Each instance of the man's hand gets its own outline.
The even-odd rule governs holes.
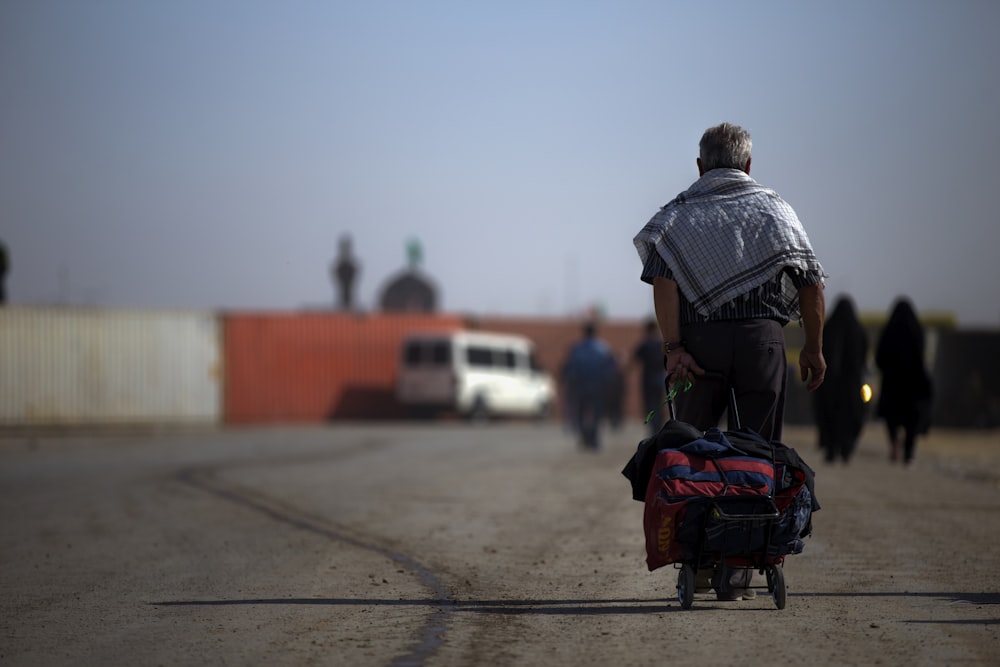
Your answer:
[[[665,356],[665,368],[669,384],[684,383],[688,381],[694,381],[696,376],[703,375],[705,371],[700,367],[691,354],[682,348],[677,349]]]
[[[823,383],[827,366],[825,359],[821,351],[810,351],[804,348],[800,351],[799,360],[801,381],[807,382],[806,389],[810,392],[814,391]]]

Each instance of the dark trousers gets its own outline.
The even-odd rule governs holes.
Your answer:
[[[596,450],[600,448],[600,427],[604,416],[606,396],[600,387],[579,388],[575,393],[573,408],[574,427],[580,438],[580,443],[583,447]]]
[[[704,370],[723,375],[728,383],[716,379],[696,381],[689,391],[679,388],[675,400],[676,417],[702,431],[718,425],[729,404],[729,386],[735,391],[737,408],[741,426],[753,430],[769,441],[781,439],[787,373],[787,363],[782,325],[774,320],[756,319],[692,324],[681,326],[681,334],[686,343],[686,349]],[[735,426],[730,415],[729,428]]]

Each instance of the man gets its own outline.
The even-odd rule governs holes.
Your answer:
[[[811,392],[821,385],[827,367],[822,352],[824,313],[823,281],[825,274],[793,209],[774,192],[756,183],[750,176],[752,142],[748,132],[739,126],[723,123],[704,131],[697,163],[700,179],[657,212],[633,240],[643,264],[642,281],[652,284],[655,313],[663,342],[664,364],[669,383],[678,389],[675,404],[677,418],[703,431],[718,424],[728,404],[730,386],[734,390],[741,424],[769,440],[781,439],[787,368],[782,327],[797,318],[805,332],[805,343],[799,355],[800,376]],[[737,576],[727,581],[725,575],[716,587],[720,599],[739,599],[753,595]],[[709,370],[717,377],[697,380]]]
[[[639,384],[643,409],[642,416],[644,420],[649,415],[649,429],[651,437],[659,432],[663,424],[664,375],[662,345],[656,319],[651,319],[645,323],[643,339],[634,347],[633,360],[639,368]]]
[[[611,351],[606,343],[597,337],[595,324],[589,322],[584,325],[582,338],[571,347],[563,369],[564,387],[568,395],[568,407],[573,428],[580,438],[580,444],[583,448],[596,451],[600,448],[599,429],[604,416],[609,386],[613,379],[615,361]]]

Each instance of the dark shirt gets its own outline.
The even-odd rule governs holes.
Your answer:
[[[654,336],[645,339],[635,347],[633,357],[641,365],[641,387],[658,392],[664,388],[664,368],[662,343],[659,337]]]
[[[769,319],[777,321],[784,326],[791,319],[783,295],[781,271],[772,280],[766,283],[759,289],[722,305],[718,310],[706,316],[699,314],[684,295],[679,291],[680,312],[679,317],[680,325],[713,321],[722,321],[756,319]],[[641,279],[651,285],[654,277],[662,277],[673,280],[673,274],[657,252],[651,252],[643,268]],[[796,289],[810,285],[810,281],[794,271],[786,271]]]

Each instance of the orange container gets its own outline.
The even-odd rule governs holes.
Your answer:
[[[456,330],[462,327],[462,318],[447,315],[323,313],[241,313],[223,315],[224,395],[224,421],[230,424],[325,421],[335,419],[398,418],[402,413],[394,398],[394,391],[400,344],[405,335],[414,331]]]

